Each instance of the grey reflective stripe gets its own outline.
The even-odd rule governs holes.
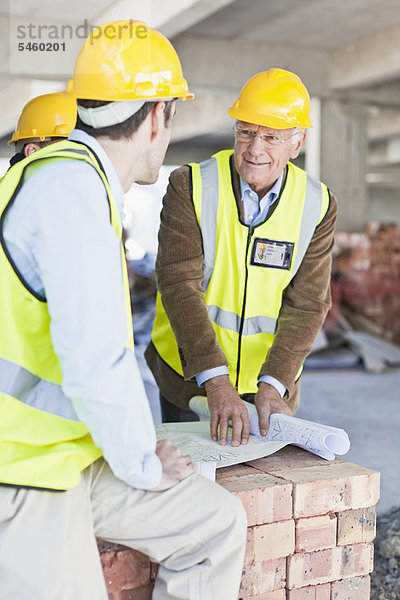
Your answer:
[[[206,293],[214,267],[216,241],[216,226],[218,210],[219,194],[219,177],[217,160],[213,157],[199,164],[202,183],[202,204],[200,221],[200,225],[203,242],[204,260],[203,265],[204,276],[202,284],[204,290]]]
[[[20,366],[4,359],[0,357],[0,391],[9,395],[34,408],[65,418],[73,420],[79,420],[76,414],[70,399],[66,397],[62,390],[61,386],[56,384],[42,379]]]
[[[74,153],[84,155],[88,157],[88,158],[92,158],[91,157],[90,153],[86,150],[82,150],[76,149],[66,148],[68,149],[64,149],[54,150],[54,154],[59,153],[63,154],[64,153]]]
[[[294,277],[298,270],[303,259],[320,218],[322,206],[322,187],[321,183],[309,175],[307,174],[305,198],[304,207],[300,229],[297,251],[293,268],[292,277]]]
[[[252,335],[262,333],[275,334],[276,332],[278,320],[271,317],[261,315],[247,318],[244,319],[244,325],[242,335]]]
[[[263,316],[255,316],[244,319],[242,335],[252,335],[262,333],[275,334],[278,320],[271,317]],[[224,310],[214,305],[208,305],[207,307],[209,316],[212,322],[225,329],[239,333],[241,319],[238,314]]]

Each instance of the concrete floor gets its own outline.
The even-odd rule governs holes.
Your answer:
[[[343,370],[336,371],[305,371],[302,376],[302,397],[301,406],[297,415],[302,418],[342,428],[348,433],[352,445],[344,459],[381,472],[381,498],[377,506],[378,513],[386,512],[391,506],[400,506],[400,369],[395,369],[383,374],[373,374],[360,370]],[[155,422],[161,421],[157,387],[152,376],[145,363],[143,356],[145,345],[136,346],[139,364],[145,383]]]
[[[307,419],[343,428],[348,434],[352,445],[344,459],[381,472],[381,498],[377,506],[378,513],[383,513],[393,506],[400,506],[400,369],[395,369],[379,375],[362,371],[306,371],[302,377],[302,401],[297,416]]]

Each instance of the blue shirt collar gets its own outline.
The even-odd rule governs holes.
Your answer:
[[[272,187],[260,200],[260,205],[262,205],[267,198],[270,204],[275,201],[275,200],[279,195],[283,179],[284,169]],[[247,181],[245,181],[240,175],[240,180],[242,200],[246,192],[251,193],[249,192],[255,193],[251,189]]]
[[[85,144],[94,151],[99,158],[104,169],[121,221],[125,218],[124,208],[124,196],[120,181],[114,168],[106,152],[99,142],[94,137],[79,129],[73,129],[69,136],[69,141],[81,142]]]

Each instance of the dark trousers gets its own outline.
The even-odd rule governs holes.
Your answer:
[[[183,422],[194,421],[199,421],[197,414],[190,410],[181,409],[177,407],[171,403],[160,393],[160,401],[162,420],[163,423]]]
[[[198,416],[193,411],[189,410],[182,409],[177,407],[171,403],[164,397],[160,394],[160,400],[162,420],[163,423],[182,422],[195,421],[199,421]],[[244,394],[240,397],[246,401],[254,404],[254,398],[255,394]]]

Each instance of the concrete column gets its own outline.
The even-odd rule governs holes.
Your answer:
[[[368,190],[366,181],[367,133],[367,116],[365,107],[361,105],[343,103],[333,99],[322,99],[321,104],[321,167],[320,178],[338,198],[339,208],[337,231],[362,231],[368,216]]]
[[[312,123],[312,128],[309,130],[305,145],[305,168],[308,173],[317,179],[320,179],[321,163],[321,99],[315,96],[311,98],[311,102],[310,111]]]

